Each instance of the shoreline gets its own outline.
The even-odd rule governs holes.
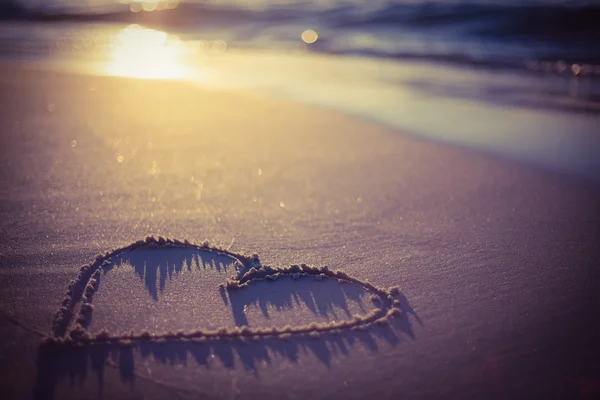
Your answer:
[[[215,93],[221,96],[231,95],[250,99],[254,98],[269,103],[282,103],[320,111],[359,121],[367,125],[372,124],[381,131],[391,131],[395,134],[415,140],[472,152],[508,163],[515,163],[526,168],[531,168],[543,174],[555,175],[560,179],[568,180],[595,187],[600,187],[600,176],[593,164],[578,166],[566,159],[554,165],[549,155],[528,156],[513,146],[497,148],[480,140],[470,143],[469,136],[473,136],[473,132],[456,136],[440,133],[438,126],[433,124],[431,132],[417,127],[409,128],[400,127],[397,122],[361,111],[346,110],[333,104],[308,101],[302,97],[272,93],[259,87],[246,86],[222,86],[218,84],[207,84],[193,79],[143,79],[124,76],[112,76],[108,74],[95,72],[91,67],[82,68],[66,63],[53,63],[46,61],[39,63],[20,60],[1,60],[0,69],[23,69],[33,74],[37,72],[79,77],[87,79],[118,79],[152,83],[186,85],[202,92]],[[587,163],[600,163],[600,157],[594,156],[594,149],[600,149],[600,139],[591,139],[596,135],[586,133],[580,139],[572,138],[578,151],[588,150],[590,154],[580,154]],[[522,141],[526,142],[525,147],[530,146],[534,137],[503,137],[503,134],[493,133],[492,140],[518,143]],[[499,103],[489,100],[482,110],[503,110],[518,109],[518,104],[513,105]],[[552,113],[552,108],[534,108],[524,110],[531,115],[525,119],[533,123],[538,113]],[[564,124],[577,119],[579,114],[564,110],[559,110],[559,118],[564,119]],[[554,132],[554,141],[567,143],[568,137]],[[465,72],[464,69],[444,65],[440,67]],[[438,97],[431,102],[444,102],[451,98]],[[476,104],[470,100],[465,105],[466,109]],[[425,63],[430,68],[438,68],[440,65]],[[459,102],[465,100],[458,97]],[[418,118],[426,119],[425,115]],[[410,61],[404,64],[412,65]],[[481,137],[486,138],[485,132]],[[517,125],[518,129],[524,127]],[[546,147],[542,142],[541,147]],[[590,116],[596,118],[596,114]],[[453,128],[451,132],[457,131]]]

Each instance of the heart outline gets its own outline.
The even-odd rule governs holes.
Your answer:
[[[277,337],[287,339],[294,335],[306,335],[317,338],[321,333],[335,333],[345,329],[361,330],[375,324],[388,324],[390,319],[403,313],[400,307],[400,300],[393,298],[400,294],[398,286],[387,289],[380,288],[370,283],[351,276],[340,270],[332,271],[327,266],[315,267],[304,264],[285,267],[262,266],[257,253],[250,256],[234,253],[224,249],[210,246],[207,241],[199,245],[190,242],[160,237],[156,238],[150,236],[145,239],[97,256],[94,262],[81,267],[76,279],[70,282],[66,296],[56,314],[53,323],[53,335],[44,338],[41,343],[48,346],[77,345],[88,345],[114,343],[126,344],[135,341],[149,341],[157,343],[175,340],[201,342],[208,340],[240,339],[251,338],[255,339]],[[275,281],[279,276],[289,276],[298,279],[312,276],[318,280],[335,279],[341,283],[351,283],[359,286],[372,293],[372,300],[380,305],[366,315],[356,315],[348,320],[320,323],[314,322],[304,325],[267,328],[245,326],[212,330],[198,329],[190,332],[164,333],[155,334],[147,332],[112,335],[104,330],[93,336],[80,323],[93,312],[93,306],[89,299],[98,288],[97,281],[103,269],[111,265],[111,258],[139,248],[188,248],[233,257],[237,274],[218,287],[222,291],[228,291],[242,289],[259,280]],[[75,307],[81,300],[81,305],[75,322],[71,328]]]

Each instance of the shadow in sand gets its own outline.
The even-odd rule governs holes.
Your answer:
[[[234,265],[237,259],[225,254],[219,254],[215,252],[184,248],[172,248],[167,250],[163,249],[146,249],[129,252],[119,256],[114,262],[118,264],[128,264],[132,266],[135,272],[143,281],[146,288],[154,300],[158,302],[159,294],[164,290],[167,279],[172,279],[174,275],[181,273],[185,269],[189,271],[211,268],[220,273],[224,273],[233,276],[236,272]]]
[[[157,302],[160,291],[164,290],[167,278],[171,278],[185,269],[189,270],[196,269],[200,270],[210,268],[233,276],[241,262],[235,257],[226,253],[213,250],[190,247],[150,246],[133,250],[124,250],[117,255],[113,255],[110,263],[104,263],[104,258],[98,259],[86,271],[83,277],[76,280],[73,287],[69,287],[68,293],[72,292],[71,301],[66,305],[65,315],[55,322],[52,329],[54,336],[63,337],[76,316],[75,304],[80,304],[84,293],[90,300],[94,293],[88,293],[86,288],[94,272],[99,268],[106,274],[114,268],[126,264],[131,265],[144,284],[152,298]],[[84,326],[89,326],[91,321],[91,314],[85,316],[79,322]],[[99,285],[97,285],[94,291],[98,291]]]
[[[302,277],[294,280],[291,276],[284,276],[273,282],[263,281],[255,282],[246,288],[227,291],[228,297],[223,300],[230,305],[236,326],[251,325],[248,321],[245,310],[251,305],[258,307],[265,318],[270,319],[270,310],[275,312],[294,308],[302,305],[309,309],[312,313],[328,320],[350,319],[352,315],[349,308],[348,299],[356,303],[362,314],[366,312],[362,297],[369,294],[364,288],[353,284],[340,284],[337,280],[329,279],[318,281],[311,277]]]
[[[51,399],[55,397],[58,384],[67,380],[72,386],[84,381],[92,374],[97,375],[99,395],[103,393],[103,382],[106,366],[116,367],[122,381],[134,383],[136,376],[135,363],[149,359],[167,366],[178,365],[210,368],[212,363],[218,362],[226,368],[242,368],[258,375],[260,366],[269,365],[277,359],[284,359],[297,363],[301,354],[308,354],[327,367],[331,365],[333,358],[348,355],[353,347],[359,345],[373,352],[378,352],[380,344],[397,345],[406,337],[414,339],[410,318],[415,318],[420,321],[408,301],[400,292],[395,296],[403,313],[391,319],[389,325],[372,325],[362,330],[343,330],[336,333],[327,333],[316,336],[292,336],[286,339],[277,336],[258,338],[208,340],[202,343],[192,341],[174,340],[160,343],[141,340],[126,345],[115,343],[102,343],[52,347],[40,347],[37,362],[37,376],[33,395],[35,399]],[[299,277],[282,276],[274,282],[258,281],[245,288],[234,290],[221,289],[220,294],[224,304],[230,305],[235,325],[249,325],[245,310],[250,305],[258,307],[265,318],[271,319],[273,314],[299,305],[307,308],[316,316],[326,319],[350,319],[352,308],[348,306],[351,300],[363,313],[375,306],[370,301],[364,306],[361,297],[368,294],[364,287],[350,283],[341,284],[335,279],[318,280],[313,277]],[[160,249],[147,249],[130,251],[112,259],[115,266],[126,264],[131,265],[154,300],[158,300],[167,280],[185,270],[192,271],[210,268],[225,273],[228,278],[236,273],[235,258],[228,255],[194,249],[174,248],[167,251]],[[108,274],[112,267],[108,266],[103,272]]]
[[[144,286],[154,301],[159,301],[160,293],[165,290],[166,281],[185,270],[190,272],[211,269],[224,273],[224,279],[235,274],[236,269],[235,265],[236,259],[228,255],[194,248],[161,248],[145,248],[145,249],[128,252],[115,257],[112,263],[102,268],[103,274],[95,277],[96,283],[94,291],[87,294],[88,301],[93,304],[93,299],[96,292],[101,289],[103,276],[110,273],[113,268],[118,267],[130,266],[144,283]],[[89,312],[79,316],[77,322],[86,329],[90,328],[94,313]]]
[[[362,297],[370,295],[364,287],[347,283],[341,284],[335,279],[316,280],[312,277],[303,277],[294,280],[291,276],[282,276],[276,282],[262,281],[254,282],[246,288],[219,291],[222,300],[226,306],[230,306],[235,326],[251,326],[246,313],[248,306],[258,307],[266,319],[270,319],[271,313],[299,307],[307,308],[313,314],[327,321],[331,320],[352,319],[349,302],[357,306],[354,313],[365,313],[374,307],[369,301],[365,308]],[[183,271],[198,272],[208,269],[213,269],[223,274],[223,283],[228,278],[234,276],[237,271],[234,264],[236,260],[230,256],[194,249],[171,248],[167,250],[163,249],[144,249],[126,253],[114,259],[111,266],[104,268],[105,275],[116,265],[120,267],[131,266],[154,301],[158,301],[165,288],[166,281]],[[80,323],[86,329],[90,327],[93,316],[90,312]],[[97,291],[102,287],[102,276],[97,279]],[[93,302],[93,295],[87,297]]]
[[[41,347],[38,354],[37,365],[37,376],[33,395],[34,399],[55,399],[57,385],[67,380],[72,387],[86,380],[90,374],[96,375],[99,386],[98,393],[102,398],[105,369],[107,366],[116,368],[122,381],[134,384],[136,377],[135,366],[136,360],[144,360],[151,357],[156,362],[170,366],[176,365],[190,367],[197,366],[210,368],[212,363],[219,362],[228,369],[241,368],[258,375],[260,365],[269,365],[279,357],[296,363],[301,354],[308,353],[329,368],[333,357],[342,357],[349,354],[353,346],[360,345],[372,352],[379,352],[378,343],[384,342],[393,346],[398,345],[403,340],[403,336],[414,338],[410,322],[406,314],[391,320],[389,325],[371,327],[365,330],[348,330],[333,334],[323,334],[316,338],[304,336],[293,337],[284,340],[278,337],[271,337],[254,340],[248,337],[245,341],[235,340],[219,340],[203,342],[166,341],[162,343],[146,341],[135,342],[127,346],[116,344],[99,344],[83,346],[59,347]]]

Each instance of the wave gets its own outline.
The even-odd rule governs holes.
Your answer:
[[[525,59],[517,57],[488,55],[478,56],[457,52],[436,53],[432,52],[414,51],[383,52],[375,49],[320,49],[315,50],[329,54],[359,56],[407,61],[442,63],[465,67],[484,68],[490,70],[508,70],[527,71],[533,73],[537,73],[559,75],[600,76],[600,66],[598,58],[580,56],[578,62],[566,61],[564,57],[549,55],[540,59]]]
[[[589,3],[578,5],[568,5],[536,3],[528,5],[514,5],[498,3],[459,3],[437,2],[424,2],[422,3],[408,3],[392,4],[370,11],[357,13],[352,9],[339,10],[337,23],[341,26],[369,26],[384,25],[413,27],[422,29],[453,25],[459,25],[480,33],[501,34],[499,35],[537,34],[552,35],[568,33],[600,33],[600,26],[597,22],[600,18],[600,6]]]
[[[378,3],[374,5],[360,5],[335,2],[327,8],[314,7],[307,3],[280,5],[274,3],[261,10],[240,7],[228,2],[216,4],[182,3],[175,8],[152,11],[131,12],[127,4],[116,4],[102,8],[28,8],[14,0],[0,1],[0,19],[16,21],[61,22],[106,22],[133,23],[168,30],[202,31],[202,29],[216,27],[235,33],[249,43],[252,39],[251,34],[259,35],[262,29],[309,26],[328,32],[312,49],[317,51],[338,54],[355,54],[391,58],[426,58],[477,65],[505,67],[510,66],[522,66],[526,60],[536,59],[600,64],[600,23],[600,5],[587,2],[568,5],[535,2],[523,5],[514,3],[472,3],[441,1],[389,3]],[[365,32],[386,36],[393,50],[375,46],[359,47],[341,44],[338,39],[357,32]],[[417,37],[432,41],[453,43],[444,54],[432,53],[426,48],[415,51],[396,46],[392,43],[403,37]],[[484,49],[482,54],[471,54],[474,47]],[[465,48],[464,54],[457,50],[457,45]],[[251,25],[251,30],[241,28]],[[279,43],[286,43],[278,37]]]
[[[15,0],[3,0],[0,4],[0,19],[25,19],[51,21],[60,20],[121,20],[132,21],[155,17],[166,23],[182,20],[210,22],[211,18],[235,21],[242,19],[278,22],[296,19],[313,18],[320,22],[338,26],[364,27],[381,25],[411,27],[423,29],[452,25],[471,26],[481,32],[493,31],[500,34],[542,33],[547,34],[562,34],[566,32],[599,34],[600,26],[597,22],[600,18],[600,5],[586,2],[562,4],[552,3],[534,3],[522,5],[498,3],[473,3],[438,1],[398,3],[381,3],[377,6],[364,6],[334,3],[328,8],[303,7],[299,4],[281,5],[273,4],[261,10],[244,7],[237,7],[225,1],[222,5],[194,3],[180,3],[177,8],[133,13],[125,3],[102,7],[28,7]]]
[[[235,7],[226,3],[221,6],[193,3],[181,3],[177,8],[151,11],[131,12],[128,5],[118,4],[102,8],[29,8],[14,0],[0,1],[0,18],[45,21],[116,21],[170,25],[179,25],[218,22],[222,23],[239,21],[280,23],[292,20],[310,18],[325,26],[361,28],[370,28],[383,26],[400,28],[431,29],[454,26],[472,33],[496,36],[561,37],[566,39],[576,35],[584,40],[594,40],[600,37],[600,5],[585,3],[579,6],[552,4],[511,5],[488,3],[466,3],[436,2],[384,4],[377,7],[350,5],[337,5],[324,10],[302,7],[272,5],[263,10]]]
[[[233,22],[239,19],[251,19],[256,12],[242,8],[206,6],[201,4],[187,3],[178,4],[177,7],[158,10],[133,12],[128,4],[117,4],[101,7],[40,7],[30,8],[14,0],[5,0],[0,3],[0,20],[54,22],[100,22],[113,21],[135,23],[146,21],[154,25],[158,24],[171,25],[184,25],[188,23],[210,22],[215,19],[221,22],[229,20]]]

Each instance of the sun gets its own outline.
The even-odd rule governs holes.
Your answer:
[[[109,55],[110,59],[105,68],[105,72],[111,75],[147,79],[183,79],[189,76],[190,72],[185,59],[190,53],[185,43],[179,39],[164,32],[135,25],[129,25],[116,35],[111,46]]]

